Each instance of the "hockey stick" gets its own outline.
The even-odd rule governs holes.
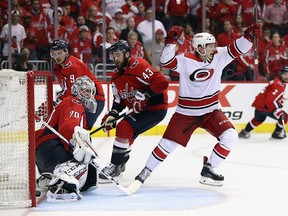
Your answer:
[[[258,65],[259,61],[258,63],[258,38],[254,36],[254,68],[255,66],[254,73],[254,77],[255,81],[258,81],[259,78],[258,69],[259,66]],[[254,14],[254,22],[255,24],[257,23],[257,19],[258,13],[257,15],[258,0],[254,0],[254,6],[253,10]]]
[[[285,123],[284,119],[285,118],[281,117],[282,125],[283,125],[284,137],[286,137]]]
[[[102,170],[99,165],[92,161],[89,163],[93,166],[102,174],[113,183],[121,190],[127,195],[130,195],[124,186],[122,186],[119,182],[109,175],[105,174]],[[35,115],[35,118],[41,122],[43,124],[52,132],[68,144],[70,148],[74,148],[74,145],[73,145],[62,135],[52,127],[46,122],[42,120],[39,116]],[[98,156],[97,152],[94,149],[90,144],[86,142],[86,143],[89,147],[95,154],[97,156]]]
[[[128,111],[120,115],[116,118],[112,121],[116,121],[132,113],[133,111],[133,109],[129,109]],[[103,129],[104,127],[105,129],[105,125],[102,125],[102,126],[98,128],[91,132],[90,131],[90,135],[92,135],[97,132]]]

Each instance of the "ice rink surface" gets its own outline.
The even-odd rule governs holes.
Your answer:
[[[213,147],[217,141],[208,134],[196,134],[192,136],[187,148],[179,147],[169,156],[164,163],[157,167],[140,190],[133,195],[127,196],[113,184],[99,184],[98,189],[83,193],[83,199],[77,202],[69,203],[48,203],[42,198],[38,199],[37,208],[26,209],[0,210],[0,216],[131,216],[210,216],[214,215],[221,216],[242,216],[246,215],[269,216],[288,216],[288,139],[276,140],[270,138],[271,134],[252,134],[251,138],[247,140],[240,139],[226,160],[216,171],[224,175],[225,179],[223,187],[206,186],[199,183],[203,155],[210,156]],[[144,166],[150,153],[160,140],[161,136],[140,136],[135,142],[131,153],[131,157],[127,165],[125,173],[119,178],[119,182],[127,187]],[[114,138],[93,138],[93,143],[100,157],[99,163],[102,167],[109,162]]]

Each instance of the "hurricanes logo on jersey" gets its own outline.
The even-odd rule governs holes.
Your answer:
[[[207,80],[211,78],[214,73],[214,69],[208,69],[203,68],[199,69],[195,71],[191,74],[189,78],[190,78],[191,81],[196,82],[202,82]]]

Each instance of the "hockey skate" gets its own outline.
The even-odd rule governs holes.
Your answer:
[[[135,180],[137,180],[141,182],[143,184],[149,176],[150,176],[151,172],[148,168],[145,167],[135,178]]]
[[[222,186],[223,184],[224,178],[225,177],[219,174],[215,173],[212,167],[208,162],[207,164],[208,159],[205,155],[204,158],[204,163],[201,173],[201,177],[199,181],[202,184],[214,186]]]
[[[46,194],[47,202],[65,203],[70,202],[74,202],[80,200],[82,197],[82,195],[75,190],[75,192],[69,192],[63,188],[61,184],[59,185],[55,185],[49,186],[48,190]]]
[[[103,174],[100,171],[99,175],[99,179],[102,180],[98,182],[101,183],[108,183],[110,182],[103,173],[104,173],[108,176],[115,177],[116,177],[120,176],[122,172],[124,172],[126,167],[125,163],[120,165],[116,165],[111,163],[110,164],[102,169]]]
[[[251,136],[249,132],[248,132],[243,129],[242,129],[238,135],[239,138],[243,138],[247,139],[251,137],[249,136]]]
[[[275,130],[272,134],[272,136],[271,137],[275,139],[282,139],[286,138],[286,133],[285,135],[284,130],[278,131]]]

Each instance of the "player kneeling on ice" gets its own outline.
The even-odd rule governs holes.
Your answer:
[[[85,191],[94,186],[97,186],[98,174],[96,169],[90,163],[96,156],[94,152],[86,144],[91,145],[90,135],[87,130],[86,117],[85,111],[90,101],[95,102],[94,97],[96,90],[95,85],[87,76],[83,76],[76,79],[72,87],[72,95],[65,98],[57,105],[48,119],[42,128],[36,131],[36,165],[41,176],[37,181],[38,185],[43,185],[42,182],[48,182],[47,201],[72,201],[81,199],[81,191]],[[58,135],[63,136],[62,140]],[[53,127],[56,132],[52,132]]]
[[[204,164],[201,173],[200,183],[205,184],[219,186],[223,186],[224,177],[214,171],[226,158],[229,154],[231,149],[238,141],[237,133],[233,125],[226,116],[220,109],[219,102],[219,97],[222,71],[226,65],[242,54],[247,52],[251,49],[254,38],[261,35],[260,25],[254,24],[247,28],[244,35],[225,47],[217,47],[215,37],[208,33],[197,33],[193,38],[192,42],[196,54],[186,53],[175,56],[175,50],[178,48],[176,42],[183,32],[183,28],[179,26],[174,26],[169,29],[165,43],[166,45],[162,53],[160,61],[163,66],[179,73],[179,89],[178,104],[176,110],[171,119],[162,138],[148,159],[144,168],[129,188],[135,191],[140,187],[155,168],[165,160],[167,156],[175,150],[179,145],[186,147],[190,137],[197,128],[203,128],[216,138],[218,141],[214,146],[209,158],[204,156]]]

